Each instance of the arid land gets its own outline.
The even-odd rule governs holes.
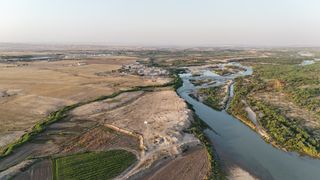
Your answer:
[[[164,83],[170,80],[164,78],[160,79],[150,79],[132,75],[122,76],[111,72],[118,69],[124,64],[132,63],[137,59],[130,57],[110,57],[106,58],[96,58],[88,60],[67,60],[50,62],[44,61],[6,63],[0,63],[0,121],[2,125],[0,128],[0,147],[4,147],[7,144],[15,140],[35,124],[43,119],[50,113],[64,106],[73,104],[84,101],[93,99],[103,95],[109,95],[115,92],[137,86],[154,85]],[[103,72],[110,72],[110,75],[100,76],[96,74]]]
[[[320,51],[316,49],[271,49],[192,48],[188,49],[168,48],[159,49],[155,48],[93,47],[73,47],[53,48],[49,51],[39,47],[27,48],[23,50],[15,50],[0,49],[0,132],[0,145],[2,152],[0,163],[0,179],[34,179],[53,178],[63,176],[55,169],[57,160],[87,153],[107,152],[113,150],[124,150],[133,154],[137,160],[112,178],[121,179],[189,179],[204,179],[210,177],[216,169],[213,165],[212,155],[208,150],[208,144],[204,143],[202,131],[194,127],[196,123],[193,113],[183,100],[177,95],[173,87],[180,84],[172,75],[190,69],[195,78],[194,85],[218,85],[219,82],[206,79],[196,79],[197,71],[204,68],[223,77],[242,70],[231,66],[220,69],[219,65],[231,62],[239,62],[244,65],[253,67],[253,76],[235,79],[235,95],[229,107],[228,112],[244,122],[278,147],[287,150],[319,157],[319,63]],[[211,96],[212,107],[224,109],[229,99],[229,83],[198,98],[204,100]],[[253,178],[245,169],[235,166],[227,176],[231,179],[244,179]],[[313,54],[314,64],[303,65],[303,61],[309,58],[301,55],[300,51],[309,51]],[[85,174],[93,178],[94,174]],[[45,122],[49,119],[55,121]]]
[[[8,152],[8,146],[22,138],[24,134],[34,130],[34,126],[43,121],[54,112],[71,105],[78,104],[69,111],[66,111],[58,121],[46,125],[43,131],[39,131],[28,140],[20,145],[14,147],[12,151],[0,158],[0,179],[12,178],[17,179],[37,179],[59,177],[55,173],[55,159],[85,152],[98,152],[121,149],[131,152],[137,157],[137,161],[125,171],[118,175],[118,179],[149,177],[147,172],[156,171],[155,167],[169,166],[168,164],[179,164],[174,168],[192,168],[193,171],[185,172],[185,176],[192,176],[203,179],[211,174],[211,168],[209,158],[206,150],[200,141],[192,134],[185,132],[191,125],[193,121],[193,116],[186,104],[175,92],[173,88],[165,85],[173,80],[169,75],[157,75],[158,69],[146,69],[143,75],[136,74],[134,70],[118,71],[126,65],[136,64],[138,57],[124,56],[105,56],[103,57],[90,57],[83,59],[68,59],[49,61],[38,60],[26,61],[3,61],[0,65],[0,79],[1,95],[0,104],[1,124],[0,135],[2,151]],[[198,162],[197,166],[183,162],[194,161]],[[160,172],[155,174],[153,178],[164,172],[162,167]],[[141,89],[129,91],[137,87]],[[146,89],[142,87],[151,87]]]

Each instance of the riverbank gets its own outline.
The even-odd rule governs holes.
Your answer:
[[[177,91],[181,97],[185,99],[188,103],[192,104],[196,114],[213,130],[206,130],[205,132],[210,141],[214,143],[216,151],[223,164],[222,168],[230,177],[239,178],[237,174],[247,175],[250,174],[251,178],[266,179],[283,179],[287,180],[296,179],[305,179],[307,176],[310,179],[315,179],[319,174],[316,169],[320,167],[320,162],[316,159],[300,156],[296,153],[288,152],[282,150],[263,139],[257,132],[253,130],[240,120],[229,114],[224,111],[217,111],[190,97],[190,93],[191,93],[202,87],[195,87],[190,81],[190,79],[194,79],[190,73],[186,73],[179,76],[183,79],[183,86]],[[197,79],[205,78],[209,77],[217,81],[221,84],[238,77],[252,74],[252,68],[246,67],[246,71],[235,75],[224,77],[208,74],[204,71]],[[243,113],[247,115],[246,107],[243,103]],[[240,94],[245,95],[245,89],[240,89]],[[240,172],[237,167],[248,173],[236,173]],[[262,115],[257,112],[258,119]],[[247,89],[252,89],[252,87],[248,85]],[[246,122],[251,122],[248,118]],[[249,177],[244,177],[244,179],[249,179]],[[249,76],[242,79],[250,78]],[[254,112],[257,110],[253,107]]]
[[[198,138],[206,149],[209,162],[210,162],[209,171],[211,173],[207,175],[207,179],[212,179],[216,180],[227,179],[224,177],[226,177],[223,171],[222,170],[217,153],[215,153],[214,147],[207,136],[204,132],[206,129],[210,128],[206,123],[198,117],[191,103],[186,102],[188,106],[188,107],[192,112],[193,116],[193,120],[192,125],[186,131],[192,134]],[[183,87],[183,81],[177,73],[176,75],[177,79],[179,79],[175,81],[177,82],[175,87],[177,91],[182,85]],[[178,91],[176,93],[179,95]]]
[[[260,126],[259,122],[256,123],[258,124],[254,124],[250,118],[248,117],[248,113],[245,109],[249,107],[251,109],[249,105],[244,103],[244,100],[239,97],[241,97],[241,93],[239,93],[238,88],[235,88],[234,96],[232,100],[231,101],[230,106],[226,111],[231,115],[240,121],[254,131],[261,136],[264,141],[271,144],[273,146],[286,152],[288,152],[288,150],[286,148],[282,146],[270,136],[264,128]]]
[[[54,112],[50,113],[48,117],[33,126],[30,131],[22,135],[18,140],[7,145],[1,150],[0,155],[0,160],[5,157],[11,154],[15,148],[17,148],[30,141],[37,135],[42,132],[44,132],[47,127],[52,124],[61,120],[66,117],[69,112],[74,109],[80,106],[81,106],[98,101],[100,101],[113,98],[123,93],[139,91],[150,91],[155,89],[156,88],[169,87],[173,87],[174,89],[181,84],[180,79],[175,76],[173,76],[173,80],[170,82],[160,85],[156,85],[138,86],[131,88],[127,90],[122,90],[114,93],[110,95],[102,96],[92,100],[77,103],[72,105],[66,106]]]
[[[282,111],[271,105],[260,100],[252,98],[252,92],[259,92],[267,87],[261,87],[261,90],[257,89],[257,85],[253,86],[252,84],[258,84],[256,83],[252,83],[255,79],[250,78],[250,81],[242,78],[237,78],[235,86],[235,95],[230,105],[228,112],[238,119],[243,122],[252,129],[260,135],[265,141],[282,150],[288,152],[297,152],[301,155],[305,155],[310,156],[315,158],[319,158],[320,154],[317,149],[318,146],[311,133],[301,126],[297,121],[293,119],[289,120],[286,115],[284,115]],[[254,107],[256,115],[258,114],[257,120],[257,124],[254,124],[248,117],[248,113],[246,110],[247,107]]]
[[[237,115],[233,115],[232,112],[228,112],[228,113],[248,127],[258,134],[259,134],[262,139],[264,139],[265,142],[270,144],[276,148],[280,149],[286,152],[288,152],[288,150],[284,148],[277,144],[277,142],[273,140],[272,139],[269,135],[262,127],[258,127],[249,120],[248,118]]]
[[[227,93],[229,85],[227,84],[225,85],[223,85],[205,88],[201,88],[192,94],[190,94],[190,96],[203,103],[215,109],[220,111],[224,109],[226,106],[226,102],[227,104],[228,97]]]
[[[55,119],[41,123],[41,130],[30,132],[32,136],[19,144],[14,144],[1,159],[0,163],[0,167],[4,170],[9,172],[13,166],[22,162],[28,157],[34,158],[45,157],[55,157],[61,155],[70,155],[83,151],[88,152],[105,150],[105,148],[117,149],[119,146],[113,146],[114,140],[121,136],[114,136],[110,130],[102,130],[106,128],[112,126],[114,131],[125,134],[121,141],[127,145],[123,149],[133,151],[139,161],[125,174],[120,177],[130,177],[149,168],[154,163],[161,162],[165,159],[170,161],[168,167],[178,165],[177,170],[183,167],[192,168],[192,171],[187,171],[183,174],[187,176],[198,177],[200,180],[206,177],[209,171],[210,163],[210,159],[206,149],[195,136],[185,131],[192,123],[192,116],[185,103],[174,91],[175,85],[179,84],[179,80],[175,77],[172,82],[159,86],[151,86],[137,87],[119,92],[90,101],[63,108],[51,115]],[[127,134],[131,135],[132,133],[141,136],[139,145],[139,138],[134,137],[130,138],[125,136]],[[192,161],[198,161],[198,166],[192,165]],[[52,147],[52,151],[47,149],[47,145]],[[54,140],[52,145],[46,140],[50,141]],[[186,162],[190,162],[188,166],[184,165]],[[165,167],[162,173],[165,173],[166,169]],[[173,173],[172,168],[168,169]],[[76,127],[81,125],[81,129]],[[24,156],[19,156],[22,152]],[[59,138],[58,141],[53,138]],[[101,127],[101,131],[97,131]],[[123,144],[119,144],[122,148]]]
[[[208,174],[207,179],[211,179],[218,180],[225,179],[226,177],[225,173],[222,171],[219,158],[216,152],[215,151],[214,146],[210,141],[206,134],[203,132],[207,129],[210,128],[207,124],[196,115],[194,110],[191,104],[188,104],[188,108],[193,111],[193,118],[194,120],[191,126],[187,131],[191,132],[193,134],[200,140],[205,147],[207,151],[209,162],[211,162],[210,170],[211,174]]]
[[[240,101],[246,106],[238,106],[239,109],[244,109],[247,113],[247,116],[244,116],[240,114],[235,114],[235,112],[229,109],[227,109],[227,112],[234,117],[239,120],[244,124],[261,136],[262,139],[264,139],[264,141],[270,144],[276,148],[283,150],[281,151],[289,152],[288,150],[277,143],[277,141],[273,140],[267,132],[259,123],[257,119],[255,119],[256,123],[249,117],[253,115],[249,113],[253,113],[256,114],[246,102],[243,100]],[[235,101],[238,101],[236,98]],[[251,111],[252,112],[247,112],[249,111]],[[233,98],[231,101],[232,102]],[[254,116],[256,116],[255,114]]]

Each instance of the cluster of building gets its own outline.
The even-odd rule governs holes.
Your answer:
[[[125,73],[138,75],[143,76],[165,76],[169,75],[169,73],[168,71],[158,67],[148,67],[144,65],[137,62],[136,63],[125,65],[124,64],[120,70],[121,73]]]

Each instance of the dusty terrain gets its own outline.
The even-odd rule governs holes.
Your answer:
[[[178,97],[174,91],[170,90],[161,90],[163,91],[147,92],[141,95],[141,92],[130,93],[122,96],[127,97],[131,97],[136,100],[132,101],[123,106],[107,111],[103,111],[103,109],[110,106],[108,101],[103,101],[86,105],[75,109],[72,113],[75,118],[80,117],[86,117],[91,120],[103,123],[107,126],[127,133],[136,134],[143,138],[142,150],[140,156],[139,163],[127,174],[123,177],[128,177],[149,167],[155,162],[160,160],[165,157],[174,157],[182,153],[182,146],[188,145],[192,146],[201,143],[193,135],[184,133],[183,130],[190,126],[192,121],[191,114],[183,100]],[[138,100],[133,96],[139,96]],[[115,101],[116,99],[111,100]]]
[[[0,148],[17,139],[36,123],[40,121],[50,113],[64,106],[87,100],[96,98],[102,95],[108,95],[118,91],[136,86],[159,84],[165,83],[169,80],[165,78],[160,78],[154,79],[131,75],[118,75],[111,72],[120,68],[124,64],[134,63],[137,58],[119,56],[115,57],[106,57],[92,58],[85,60],[71,60],[53,61],[9,62],[0,63],[0,122],[2,125],[0,128]],[[103,76],[96,75],[101,72],[110,72]]]
[[[120,179],[126,178],[163,179],[203,179],[210,174],[210,164],[207,151],[194,135],[186,133],[193,120],[191,111],[187,108],[186,103],[168,86],[167,88],[157,88],[123,93],[115,97],[84,104],[70,111],[65,118],[48,126],[46,130],[30,141],[15,149],[12,154],[0,160],[0,170],[2,174],[18,175],[14,178],[36,178],[43,179],[52,173],[50,159],[58,157],[86,151],[105,151],[113,149],[124,149],[133,153],[137,156],[138,162],[118,177]],[[167,76],[169,71],[163,73],[161,68],[153,68],[151,60],[142,66],[150,68],[141,74],[139,69],[133,73],[129,71],[118,72],[120,68],[126,67],[145,58],[144,53],[136,52],[127,52],[138,56],[134,57],[122,56],[110,56],[85,58],[55,61],[42,61],[8,62],[0,63],[0,95],[0,123],[5,122],[6,126],[0,128],[0,146],[3,146],[20,136],[50,113],[65,106],[94,99],[137,86],[156,85],[164,84],[170,80]],[[217,59],[204,57],[199,53],[186,58],[195,60],[185,65],[192,66],[205,63],[209,60],[213,64],[230,61],[224,55]],[[172,63],[178,66],[184,66],[185,61],[176,60],[175,57],[170,57],[172,61],[168,60],[168,64]],[[28,159],[36,160],[32,166]],[[215,82],[209,81],[207,85],[211,85]],[[157,72],[163,75],[153,75]],[[197,66],[194,71],[199,71]],[[125,54],[125,51],[118,54]]]
[[[206,158],[207,154],[206,150],[203,147],[199,146],[188,151],[181,156],[163,165],[157,166],[151,169],[153,170],[141,179],[146,180],[173,180],[180,179],[187,180],[204,179],[207,177],[208,165],[209,165],[208,158]]]
[[[28,179],[33,180],[51,180],[52,178],[52,164],[51,160],[45,160],[34,163],[28,170],[27,170],[21,173],[13,179],[20,180],[24,180]]]
[[[17,175],[16,178],[33,177],[42,178],[51,173],[49,170],[51,166],[46,159],[53,157],[87,151],[103,151],[111,149],[124,149],[135,153],[138,159],[138,163],[128,171],[122,174],[119,178],[127,178],[138,173],[142,176],[155,164],[165,160],[170,163],[162,168],[160,174],[164,173],[170,166],[174,166],[178,169],[191,168],[189,161],[198,161],[202,163],[195,170],[184,172],[185,176],[191,175],[200,179],[207,175],[209,171],[209,163],[205,148],[199,144],[202,144],[193,135],[184,133],[184,130],[189,127],[192,121],[191,113],[188,109],[184,101],[178,97],[174,91],[167,88],[161,88],[152,92],[139,91],[127,93],[123,93],[113,98],[94,102],[81,106],[71,111],[66,118],[49,126],[47,130],[39,135],[31,141],[16,149],[12,154],[0,160],[0,169],[2,171],[2,178],[9,174],[8,178]],[[30,167],[27,158],[44,159]],[[188,152],[188,150],[186,155],[181,156],[186,146],[191,148],[197,145],[197,150]],[[46,166],[39,166],[39,164],[46,164]],[[172,175],[176,172],[171,170]]]
[[[35,158],[61,154],[66,154],[70,153],[95,149],[97,150],[105,149],[113,147],[130,148],[133,146],[139,147],[139,144],[134,144],[137,142],[136,138],[126,134],[113,132],[110,128],[105,127],[104,124],[98,121],[94,121],[89,119],[85,116],[80,117],[74,116],[70,112],[70,116],[63,119],[49,126],[45,132],[41,133],[31,141],[16,149],[15,149],[14,153],[0,160],[0,171],[9,168],[9,167],[18,163],[29,157]],[[109,106],[103,110],[107,111],[122,104],[128,103],[140,94],[134,93],[134,95],[128,96],[118,96],[107,101],[102,101]],[[90,144],[92,139],[98,143]],[[89,145],[95,146],[93,148]]]

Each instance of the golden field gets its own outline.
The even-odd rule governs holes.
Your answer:
[[[154,79],[131,75],[121,75],[110,72],[118,69],[124,64],[129,64],[134,62],[138,58],[117,56],[118,57],[106,57],[92,58],[84,60],[39,61],[28,62],[0,63],[0,148],[20,137],[26,131],[32,127],[35,123],[40,121],[50,113],[64,106],[96,98],[103,95],[109,95],[117,91],[130,88],[136,86],[159,84],[165,83],[169,79]],[[96,73],[104,73],[102,76]]]

